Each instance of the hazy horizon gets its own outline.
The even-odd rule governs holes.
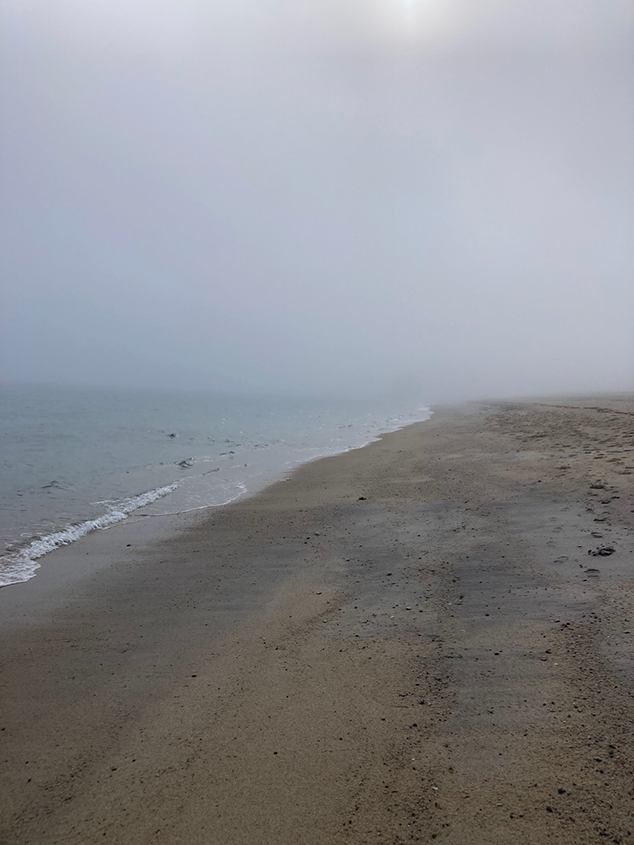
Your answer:
[[[634,389],[634,6],[622,0],[531,0],[344,0],[330,1],[97,0],[88,7],[79,0],[7,0],[2,9],[1,93],[1,377],[4,382],[298,394],[415,394],[421,401]]]

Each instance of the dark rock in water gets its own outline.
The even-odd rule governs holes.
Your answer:
[[[192,458],[187,458],[189,459],[184,459],[178,462],[176,464],[182,468],[188,468],[194,465],[194,459]]]
[[[171,433],[167,436],[170,438],[175,438],[177,435],[175,433]]]

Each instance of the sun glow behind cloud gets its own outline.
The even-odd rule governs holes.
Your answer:
[[[377,33],[390,41],[400,44],[404,43],[417,44],[439,44],[456,35],[467,21],[467,17],[454,0],[381,0],[375,4],[375,25]]]
[[[325,38],[332,43],[379,49],[400,49],[419,46],[441,46],[448,43],[468,29],[472,22],[498,8],[503,0],[482,0],[468,4],[461,0],[343,0],[324,0],[318,3],[311,0],[287,5],[284,9],[284,17],[294,31],[311,31],[315,37]],[[515,1],[506,0],[507,5]]]

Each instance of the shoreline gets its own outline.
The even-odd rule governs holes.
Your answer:
[[[239,477],[235,476],[229,482],[226,471],[219,476],[220,486],[209,487],[203,505],[191,506],[192,485],[200,485],[205,476],[218,472],[218,468],[184,477],[176,476],[167,484],[160,487],[132,493],[124,499],[112,500],[106,511],[59,525],[45,534],[34,534],[28,540],[12,542],[0,557],[0,589],[29,581],[36,576],[41,565],[38,561],[55,551],[81,540],[95,530],[108,530],[114,525],[135,518],[180,516],[191,513],[223,507],[260,492],[275,483],[286,480],[298,468],[307,463],[365,447],[387,433],[397,431],[410,424],[423,421],[432,415],[428,407],[420,407],[416,412],[402,413],[386,420],[374,430],[364,434],[371,439],[359,441],[360,432],[356,430],[349,445],[304,447],[303,452],[314,453],[309,457],[291,459],[290,454],[297,454],[297,448],[285,449],[279,446],[263,448],[261,455],[254,450],[241,453],[241,457],[250,456]],[[224,497],[228,492],[228,486],[233,490],[227,500],[217,499],[221,488]],[[164,512],[163,508],[170,505],[178,510]],[[189,494],[184,493],[185,485],[190,488]],[[199,459],[190,459],[193,467]],[[229,469],[242,468],[242,463]],[[402,422],[407,415],[409,422]]]
[[[385,435],[363,448],[304,464],[283,481],[212,513],[175,521],[155,519],[124,523],[52,553],[34,580],[0,592],[3,745],[2,838],[13,843],[252,843],[410,843],[431,839],[453,843],[564,842],[633,841],[631,784],[634,770],[630,725],[634,719],[632,521],[634,502],[634,396],[570,406],[513,400],[436,411],[431,419]]]

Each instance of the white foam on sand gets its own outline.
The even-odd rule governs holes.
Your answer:
[[[39,567],[37,560],[48,553],[62,546],[68,545],[80,539],[93,531],[106,529],[123,520],[133,512],[175,491],[179,485],[175,483],[123,500],[111,506],[107,512],[99,517],[69,526],[60,531],[32,540],[27,546],[0,558],[0,587],[23,582],[33,577]]]

